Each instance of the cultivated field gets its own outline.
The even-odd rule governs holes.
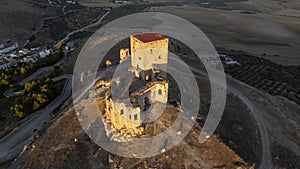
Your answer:
[[[120,6],[123,4],[120,4],[114,3],[109,0],[82,0],[78,1],[79,4],[84,6],[91,7],[111,7],[115,8]]]
[[[168,6],[154,7],[147,10],[150,11],[155,11],[173,14],[188,20],[200,28],[211,40],[216,46],[223,47],[230,49],[241,50],[261,56],[265,53],[264,57],[283,65],[299,65],[300,61],[298,57],[300,54],[299,47],[300,49],[300,42],[299,38],[300,34],[300,19],[295,17],[283,16],[275,14],[276,10],[269,8],[264,13],[260,13],[263,8],[256,8],[256,6],[251,6],[244,3],[238,3],[234,5],[231,3],[233,10],[223,10],[203,8],[198,6],[191,6],[187,5],[183,6]],[[249,13],[254,9],[258,9],[256,13]],[[284,10],[281,8],[275,9],[280,10]]]

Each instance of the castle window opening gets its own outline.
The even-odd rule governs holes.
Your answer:
[[[160,95],[162,95],[162,90],[160,88],[158,91],[159,96]]]
[[[134,121],[137,121],[138,119],[138,115],[136,113],[134,116]]]

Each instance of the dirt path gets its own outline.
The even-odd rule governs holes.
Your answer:
[[[263,117],[261,116],[261,112],[257,106],[251,101],[240,91],[235,88],[229,84],[230,82],[226,85],[228,85],[228,90],[234,94],[238,95],[240,99],[244,100],[243,101],[251,111],[254,118],[257,123],[258,128],[261,136],[262,152],[262,158],[261,162],[260,167],[262,169],[272,168],[272,158],[270,148],[270,143],[269,138]]]
[[[240,99],[242,99],[247,106],[248,106],[251,111],[254,118],[257,123],[258,128],[260,132],[261,137],[262,149],[262,160],[260,166],[261,169],[273,168],[272,167],[272,158],[271,154],[270,147],[269,137],[266,129],[264,120],[261,115],[261,111],[257,108],[253,102],[249,100],[246,96],[234,87],[231,85],[230,81],[235,79],[231,79],[228,81],[227,79],[227,88],[228,90],[236,95],[238,95]],[[202,75],[207,78],[207,74],[200,70],[196,68],[192,67],[192,71],[197,72],[197,73]],[[177,71],[176,69],[172,69],[172,71]],[[190,76],[192,75],[184,74],[186,76]],[[198,77],[196,76],[196,78],[200,78]],[[172,59],[174,58],[169,58]],[[177,72],[180,73],[182,72]]]
[[[82,28],[71,32],[64,38],[58,42],[54,45],[54,48],[63,42],[69,40],[70,36],[71,36],[76,33],[80,32],[85,31],[85,30],[95,26],[103,22],[102,21],[109,13],[110,15],[110,10],[107,12],[103,15],[102,15],[98,21]]]

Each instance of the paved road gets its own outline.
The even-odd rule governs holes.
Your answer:
[[[239,96],[239,98],[243,100],[244,103],[248,106],[251,111],[251,112],[257,123],[257,126],[259,130],[261,138],[262,148],[262,160],[260,166],[261,169],[267,169],[272,168],[272,157],[271,155],[269,138],[265,125],[265,122],[261,114],[262,113],[256,105],[245,95],[240,91],[233,87],[231,83],[233,81],[237,81],[237,80],[230,78],[231,79],[227,79],[227,89],[231,92],[238,96]],[[204,77],[208,77],[207,74],[197,68],[191,67],[192,71],[200,74],[204,76]],[[179,72],[175,69],[171,69],[172,71],[176,71],[177,73],[181,73],[183,72]],[[183,74],[186,76],[192,76],[194,75],[187,74]],[[171,57],[170,57],[170,59],[176,59]],[[219,84],[221,83],[215,82]],[[197,79],[199,76],[197,77],[196,75]]]
[[[54,65],[45,67],[38,70],[37,71],[26,78],[24,79],[20,82],[18,84],[21,86],[25,85],[25,84],[33,79],[42,73],[46,71],[48,71],[52,69],[56,66],[60,66],[66,59],[68,56],[68,52],[67,50],[63,50],[64,56],[56,63]]]
[[[51,116],[52,111],[56,108],[64,101],[70,96],[71,92],[72,83],[71,79],[72,79],[71,75],[63,75],[63,76],[53,79],[54,81],[64,79],[62,78],[67,78],[67,80],[62,93],[59,97],[52,102],[44,109],[36,112],[37,115],[33,117],[24,124],[16,131],[6,136],[0,140],[0,163],[11,159],[17,156],[20,152],[26,143],[27,142],[23,140],[28,140],[32,136],[35,129],[40,129],[44,124],[44,122],[50,122]],[[53,69],[54,66],[58,66],[62,64],[66,59],[68,55],[68,51],[64,51],[64,57],[58,62],[54,65],[42,68],[37,71],[20,82],[18,84],[22,86],[36,77],[40,74],[46,71]],[[70,33],[63,39],[54,46],[56,46],[62,42],[67,40],[72,35],[76,33],[80,32],[97,25],[101,23],[104,18],[111,12],[109,11],[101,17],[98,21],[78,30],[76,30]],[[9,97],[9,95],[13,94],[14,89],[10,89],[3,93],[5,96]]]
[[[42,110],[36,112],[36,115],[20,126],[18,130],[5,136],[5,137],[0,140],[0,163],[4,162],[8,160],[12,159],[18,155],[27,143],[28,139],[32,136],[35,129],[39,129],[43,127],[45,121],[47,123],[51,121],[52,117],[51,116],[52,111],[56,108],[63,102],[71,95],[72,81],[72,75],[63,75],[52,80],[57,81],[66,78],[67,80],[63,90],[60,96],[53,101],[47,106]],[[54,65],[42,68],[37,71],[20,82],[18,84],[22,86],[36,77],[40,74],[46,71],[51,70],[54,66],[58,66],[62,64],[66,59],[68,55],[68,51],[64,51],[64,57],[58,62]],[[63,39],[55,45],[55,47],[63,41],[66,41],[72,35],[76,33],[80,32],[97,25],[101,23],[104,18],[111,12],[109,11],[100,17],[98,21],[78,30],[76,30],[70,33]],[[3,94],[9,97],[9,95],[13,93],[13,89],[9,89]]]
[[[30,75],[24,79],[20,82],[19,81],[18,85],[22,86],[26,84],[28,82],[32,80],[38,76],[39,75],[46,71],[52,70],[54,67],[55,66],[59,66],[65,61],[68,56],[68,51],[66,50],[64,50],[64,55],[58,62],[51,66],[44,67],[40,69],[39,69],[34,73]],[[6,97],[10,97],[16,94],[14,91],[16,90],[15,88],[11,88],[7,90],[2,94]]]
[[[54,66],[58,66],[62,64],[66,59],[68,55],[68,51],[66,50],[64,50],[64,57],[59,61],[55,64],[51,66],[44,67],[38,70],[34,73],[29,76],[18,83],[21,86],[25,85],[25,84],[33,79],[42,73],[49,70],[53,69]],[[81,32],[87,29],[97,25],[101,23],[104,18],[111,12],[109,11],[103,15],[101,15],[98,17],[99,19],[98,21],[87,26],[69,33],[67,36],[60,41],[54,45],[54,48],[60,44],[61,43],[68,40],[70,37],[72,35],[76,33]],[[4,94],[5,97],[9,97],[13,95],[15,89],[9,89],[5,91]],[[64,8],[63,9],[64,11]]]
[[[7,90],[2,94],[6,97],[10,97],[14,95],[14,90],[15,92],[16,88],[11,88]]]
[[[72,75],[70,74],[66,74],[59,76],[52,79],[54,82],[61,81],[59,80],[65,79],[72,78]]]
[[[19,129],[11,134],[7,135],[7,136],[0,140],[0,163],[11,159],[15,157],[20,153],[23,148],[27,143],[28,139],[33,135],[35,129],[41,129],[43,126],[45,121],[47,123],[51,121],[52,117],[51,116],[52,111],[58,107],[62,103],[71,95],[72,77],[72,75],[63,75],[63,76],[56,78],[56,80],[60,80],[64,78],[68,79],[67,80],[65,84],[64,88],[60,96],[58,97],[47,106],[43,109],[36,112],[36,116],[33,117],[19,127]]]
[[[29,76],[18,83],[21,86],[25,85],[28,82],[35,78],[42,73],[49,70],[53,69],[54,66],[58,66],[62,64],[66,59],[68,55],[68,51],[64,50],[64,57],[59,61],[55,64],[51,66],[45,67],[38,70],[34,73]],[[89,28],[93,27],[103,22],[101,21],[111,12],[109,11],[102,15],[101,14],[98,18],[100,19],[98,21],[91,24],[82,28],[71,32],[64,38],[60,41],[54,45],[54,48],[60,44],[61,43],[68,40],[70,37],[72,35],[76,33],[84,31]],[[5,97],[9,97],[13,95],[15,89],[8,89],[3,93]]]

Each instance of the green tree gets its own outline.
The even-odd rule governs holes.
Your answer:
[[[6,80],[10,78],[10,76],[8,75],[4,75],[4,79],[6,79]]]
[[[23,105],[17,104],[15,106],[11,107],[11,111],[13,112],[13,116],[18,117],[23,117],[24,115],[23,109]]]
[[[24,87],[24,88],[26,92],[35,91],[35,90],[37,87],[37,83],[34,81],[30,81],[32,82],[27,82]]]
[[[40,88],[40,91],[44,93],[47,93],[48,89],[47,90],[48,86],[46,83],[44,86],[43,84]]]
[[[29,65],[30,69],[34,70],[35,68],[35,64],[31,64]]]
[[[25,67],[21,67],[23,68],[20,68],[20,72],[21,74],[25,74],[27,71]]]
[[[2,79],[0,82],[0,85],[5,85],[5,86],[9,85],[9,83],[6,79]]]
[[[37,100],[38,101],[42,104],[47,102],[48,100],[46,95],[44,94],[38,94],[36,98]]]
[[[19,72],[16,70],[14,70],[14,76],[19,76]]]
[[[36,101],[34,101],[33,110],[37,110],[40,106],[38,102]]]
[[[46,78],[45,82],[47,83],[51,83],[53,81],[49,78]]]

